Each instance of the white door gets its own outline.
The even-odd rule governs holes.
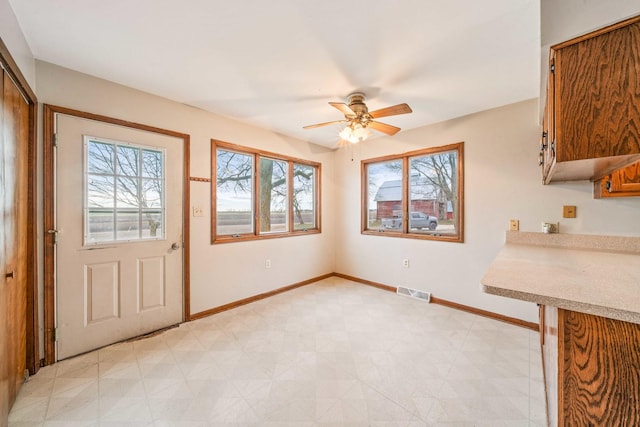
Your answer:
[[[73,116],[56,114],[56,147],[56,290],[57,360],[179,323],[183,320],[183,255],[182,251],[183,209],[183,139]]]

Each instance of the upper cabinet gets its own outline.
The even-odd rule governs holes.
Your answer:
[[[551,47],[549,76],[541,142],[540,159],[544,183],[572,180],[597,180],[640,160],[640,15],[580,37],[555,45]]]

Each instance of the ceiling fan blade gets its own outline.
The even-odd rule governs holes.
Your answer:
[[[402,129],[397,127],[383,123],[374,121],[370,121],[372,122],[369,122],[368,127],[370,127],[380,132],[384,133],[388,135],[394,135],[400,131]]]
[[[333,102],[329,102],[329,104],[340,111],[346,116],[356,116],[356,114],[347,104],[343,103]]]
[[[303,129],[311,129],[324,126],[330,125],[343,122],[346,122],[346,120],[335,120],[337,121],[333,121],[315,124],[311,125],[303,126]]]
[[[412,111],[408,104],[404,103],[396,105],[369,112],[369,115],[373,118],[377,118],[390,116],[411,113]]]

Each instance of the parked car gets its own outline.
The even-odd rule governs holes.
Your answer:
[[[409,228],[421,230],[423,228],[431,230],[435,230],[438,225],[438,221],[437,217],[427,215],[421,212],[410,212],[410,221]],[[403,220],[402,215],[395,215],[391,218],[382,218],[381,223],[382,227],[389,229],[401,229]]]

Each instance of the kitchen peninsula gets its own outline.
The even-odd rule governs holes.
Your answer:
[[[484,291],[488,293],[532,302],[540,305],[540,327],[549,425],[640,425],[640,237],[608,236],[507,232],[505,244],[481,281]]]

